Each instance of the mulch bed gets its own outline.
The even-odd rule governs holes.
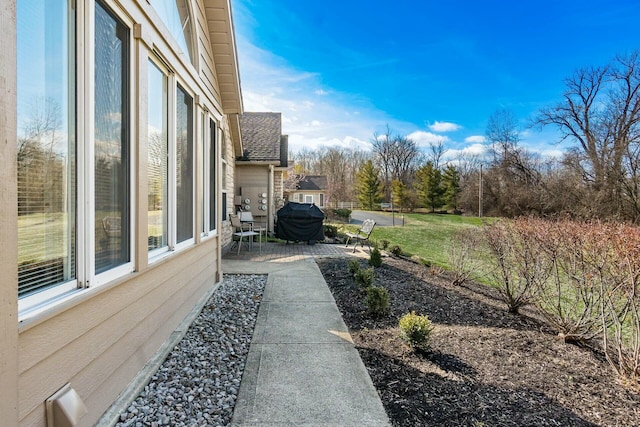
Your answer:
[[[452,285],[442,276],[421,265],[405,259],[384,257],[382,267],[376,269],[375,286],[385,286],[390,295],[390,313],[383,318],[373,319],[366,312],[363,291],[356,286],[348,271],[348,260],[332,258],[318,260],[318,264],[331,290],[393,425],[404,426],[640,426],[640,396],[632,393],[617,383],[607,363],[597,350],[564,343],[531,312],[519,315],[509,314],[492,289],[476,284]],[[398,318],[412,310],[419,314],[427,314],[435,326],[429,352],[415,353],[399,339]],[[368,267],[366,260],[362,260],[362,268]]]

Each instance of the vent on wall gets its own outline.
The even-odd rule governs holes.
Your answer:
[[[87,409],[84,403],[76,391],[68,383],[46,400],[46,411],[47,427],[72,427],[77,425],[82,417],[87,413]]]

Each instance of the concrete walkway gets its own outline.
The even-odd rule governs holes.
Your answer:
[[[388,426],[389,422],[379,397],[363,364],[323,277],[313,258],[318,255],[308,253],[256,261],[247,253],[242,260],[225,257],[222,265],[224,274],[245,273],[269,274],[261,304],[232,422],[233,426]],[[327,249],[314,246],[305,251],[320,252],[325,256],[348,253],[339,247],[329,249],[336,254],[326,254]],[[287,249],[275,248],[286,253],[300,249],[292,246]]]

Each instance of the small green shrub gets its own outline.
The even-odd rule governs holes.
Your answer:
[[[404,341],[411,347],[417,349],[426,350],[429,346],[430,336],[433,329],[432,324],[427,315],[418,315],[413,311],[410,313],[406,314],[399,320],[400,338]]]
[[[348,270],[352,277],[355,277],[357,273],[361,269],[359,261],[356,259],[350,259],[348,263]]]
[[[352,211],[349,209],[333,209],[333,213],[335,216],[344,220],[346,220],[350,218]]]
[[[334,225],[326,224],[324,226],[324,234],[326,237],[333,238],[337,237],[338,233],[338,227]]]
[[[383,250],[387,250],[389,246],[390,242],[389,240],[383,239],[381,240],[380,241],[380,245],[382,249]]]
[[[373,285],[375,277],[374,269],[372,266],[371,268],[363,269],[358,270],[355,275],[355,283],[364,288],[367,288]]]
[[[386,313],[389,307],[389,298],[388,291],[382,287],[372,286],[366,289],[366,293],[365,302],[367,306],[368,312],[373,316],[378,317]]]
[[[373,246],[375,247],[371,250],[370,257],[368,263],[372,266],[377,268],[381,266],[382,264],[382,258],[381,253],[377,246]]]
[[[400,246],[397,245],[393,245],[390,250],[393,255],[396,256],[401,256],[403,252]]]

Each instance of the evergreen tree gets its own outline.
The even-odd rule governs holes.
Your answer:
[[[425,206],[431,209],[433,213],[437,208],[441,207],[443,203],[443,196],[445,192],[442,181],[442,175],[439,169],[435,168],[432,162],[429,161],[416,172],[416,187]]]
[[[450,208],[454,210],[458,209],[459,195],[461,190],[460,187],[460,177],[458,171],[454,165],[448,165],[444,171],[443,180],[444,193],[443,196],[444,203]]]
[[[362,164],[362,165],[356,174],[356,183],[355,188],[358,200],[363,209],[373,210],[375,205],[381,201],[382,197],[382,192],[378,169],[374,166],[372,160],[368,160]]]
[[[398,208],[402,211],[403,209],[411,207],[411,192],[403,182],[395,178],[391,183],[392,193],[394,208]]]

